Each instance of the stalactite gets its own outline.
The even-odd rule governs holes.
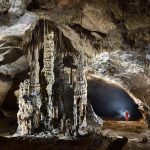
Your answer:
[[[74,107],[73,111],[74,115],[74,123],[75,135],[82,134],[86,134],[84,133],[84,129],[85,129],[87,125],[86,120],[86,114],[87,98],[87,81],[85,73],[86,73],[86,67],[84,54],[81,52],[79,56],[78,64],[77,69],[76,76],[76,80],[74,92]]]

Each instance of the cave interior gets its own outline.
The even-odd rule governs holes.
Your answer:
[[[115,0],[32,0],[0,0],[0,144],[1,150],[12,150],[13,146],[15,150],[26,149],[37,150],[48,149],[57,150],[61,149],[70,150],[71,146],[74,150],[80,149],[85,150],[126,150],[130,149],[149,150],[150,146],[150,136],[149,132],[150,124],[150,62],[150,0],[129,0],[125,1]]]

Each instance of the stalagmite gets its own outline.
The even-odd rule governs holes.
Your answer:
[[[74,123],[75,135],[81,134],[85,134],[84,131],[85,127],[87,126],[86,119],[86,114],[87,98],[87,81],[85,73],[86,73],[86,67],[84,55],[83,53],[80,53],[78,63],[76,75],[76,82],[74,92],[74,111],[73,109],[74,117]]]
[[[39,31],[34,31],[32,36],[31,45],[29,48],[29,54],[28,52],[29,57],[30,69],[30,78],[28,81],[28,85],[26,82],[20,85],[19,107],[18,118],[19,126],[18,131],[22,134],[24,135],[29,134],[33,134],[37,132],[46,131],[52,131],[53,127],[53,125],[52,120],[57,116],[58,112],[57,108],[53,106],[52,93],[52,88],[54,81],[54,71],[53,73],[54,67],[54,33],[53,31],[49,31],[49,23],[45,21],[46,26],[42,26],[45,30],[44,29],[44,35],[39,35],[43,33],[43,32]],[[42,38],[43,37],[42,41],[44,42],[43,46],[40,41],[37,40]]]
[[[44,68],[42,70],[42,80],[44,80],[44,84],[47,84],[44,90],[46,90],[47,93],[44,95],[44,93],[42,93],[43,95],[42,96],[46,96],[43,99],[42,104],[43,102],[42,106],[43,110],[42,115],[42,119],[44,127],[46,130],[50,130],[52,127],[51,123],[53,118],[55,118],[57,115],[57,111],[54,107],[52,97],[52,88],[54,81],[54,72],[53,74],[54,66],[54,32],[50,32],[52,33],[45,33],[44,40]]]
[[[29,87],[30,85],[29,80],[25,80],[23,84],[22,82],[20,85],[19,96],[19,111],[17,115],[18,119],[18,133],[22,135],[31,134],[32,132],[32,122],[33,108],[32,99],[28,96],[29,94]]]
[[[31,56],[35,56],[33,57],[34,58],[30,57],[30,79],[25,81],[25,82],[20,85],[19,102],[18,122],[19,126],[18,128],[18,132],[23,135],[36,133],[34,131],[40,127],[40,118],[41,100],[40,88],[39,75],[40,70],[39,59],[39,49],[38,47],[34,49],[34,45],[31,50]]]

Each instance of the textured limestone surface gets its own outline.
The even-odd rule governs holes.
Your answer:
[[[89,132],[94,131],[94,127],[102,125],[103,121],[94,113],[90,103],[87,98],[87,77],[96,78],[100,78],[113,85],[124,89],[133,99],[140,109],[147,124],[150,125],[150,93],[149,89],[150,85],[150,74],[149,70],[150,54],[150,0],[123,1],[115,0],[47,0],[8,0],[0,0],[0,92],[0,107],[2,107],[9,92],[13,93],[16,89],[19,90],[18,105],[19,105],[18,118],[18,133],[24,135],[42,132],[46,133],[47,131],[56,136],[64,135],[69,138],[74,136],[87,134]],[[28,70],[28,77],[24,77],[28,80],[23,81],[22,77],[25,70]],[[19,80],[16,85],[15,80],[19,73]]]

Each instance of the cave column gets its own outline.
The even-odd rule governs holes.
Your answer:
[[[52,131],[53,127],[53,118],[56,118],[58,115],[58,108],[54,107],[54,105],[52,97],[52,89],[54,82],[54,47],[55,49],[54,40],[54,33],[52,30],[50,25],[51,25],[48,21],[44,21],[44,23],[39,26],[40,28],[45,29],[43,33],[43,30],[37,31],[37,30],[32,33],[32,39],[30,42],[30,48],[28,52],[29,61],[30,69],[30,78],[28,81],[28,85],[26,82],[20,85],[19,106],[18,118],[19,126],[19,130],[23,135],[28,134],[32,134],[36,132],[36,129],[39,129],[39,131]]]
[[[74,116],[74,122],[75,136],[83,134],[85,134],[85,127],[87,126],[86,119],[86,114],[87,98],[87,87],[86,70],[86,66],[84,53],[81,52],[79,55],[78,64],[76,74],[76,81],[74,91],[74,106],[73,110]]]
[[[41,99],[40,90],[39,75],[40,71],[39,58],[39,50],[40,48],[38,46],[34,47],[34,45],[32,45],[30,50],[29,51],[30,73],[30,79],[23,81],[25,82],[20,84],[19,95],[19,110],[17,115],[18,117],[18,132],[23,135],[32,134],[36,131],[34,130],[37,129],[39,127],[40,123],[40,117]]]
[[[44,97],[43,102],[43,106],[45,110],[45,111],[42,115],[42,119],[45,130],[49,130],[52,129],[52,119],[56,117],[57,115],[57,108],[54,107],[52,96],[52,89],[54,82],[54,47],[54,33],[52,30],[50,33],[45,31],[44,40],[44,59],[43,64],[44,62],[44,66],[42,70],[42,71],[46,85],[46,91],[44,91],[48,94]]]

